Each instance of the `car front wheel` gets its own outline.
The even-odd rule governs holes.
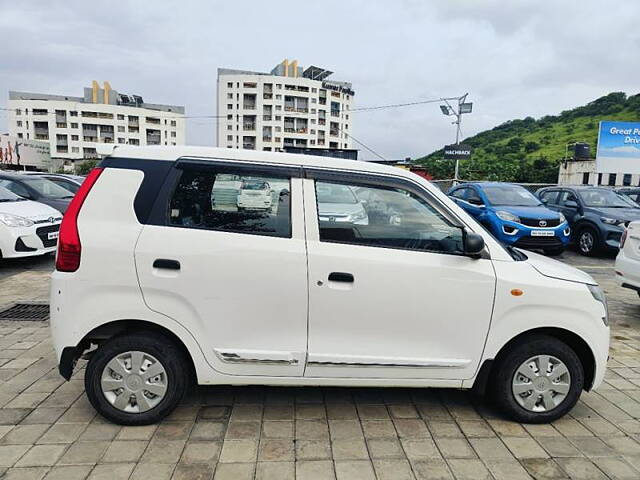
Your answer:
[[[495,399],[499,407],[510,417],[519,422],[526,423],[545,423],[553,421],[561,417],[574,407],[584,386],[584,374],[583,367],[576,353],[565,343],[553,337],[542,335],[537,335],[519,342],[510,348],[496,366],[497,373],[493,387]]]
[[[583,255],[588,256],[592,256],[597,252],[598,248],[598,236],[596,232],[593,228],[589,227],[585,227],[579,231],[577,240],[577,244],[578,252]]]
[[[146,332],[114,337],[100,346],[90,359],[85,374],[85,388],[89,401],[99,413],[110,421],[122,425],[145,425],[155,423],[169,414],[180,402],[187,388],[189,366],[182,351],[168,338],[154,333]]]

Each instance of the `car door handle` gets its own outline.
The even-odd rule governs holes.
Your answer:
[[[333,272],[329,274],[328,279],[330,281],[352,283],[354,282],[354,277],[352,274],[343,272]]]
[[[179,261],[170,259],[156,259],[153,263],[153,268],[163,269],[176,270],[180,270],[181,266]]]

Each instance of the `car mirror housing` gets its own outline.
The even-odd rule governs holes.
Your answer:
[[[565,207],[570,208],[578,208],[578,203],[572,200],[569,200],[565,202]]]
[[[464,254],[471,257],[475,258],[479,258],[484,249],[485,245],[484,238],[480,235],[476,233],[472,232],[465,231],[463,240],[464,244]]]

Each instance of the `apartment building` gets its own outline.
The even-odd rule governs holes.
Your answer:
[[[347,82],[328,80],[332,72],[312,65],[304,70],[295,60],[291,62],[285,59],[269,73],[237,70],[222,68],[218,69],[217,88],[217,145],[221,147],[270,151],[283,151],[292,147],[303,149],[352,149],[351,133],[352,127],[351,111],[353,106],[354,91],[351,84]]]
[[[166,105],[145,103],[141,96],[122,94],[112,89],[107,81],[101,88],[95,80],[92,86],[84,89],[84,96],[78,97],[9,91],[8,112],[9,135],[24,139],[48,141],[52,158],[75,160],[97,158],[96,146],[100,143],[108,143],[138,145],[185,145],[185,119],[183,106]]]

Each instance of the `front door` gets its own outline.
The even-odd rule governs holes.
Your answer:
[[[307,267],[303,221],[301,180],[274,168],[267,172],[244,165],[202,162],[198,164],[183,163],[173,173],[176,185],[166,202],[160,209],[167,218],[144,227],[136,248],[135,261],[145,302],[153,310],[172,318],[187,328],[199,343],[210,364],[220,373],[242,375],[299,376],[303,374],[307,337]]]
[[[490,323],[495,287],[495,273],[490,259],[475,259],[462,255],[462,230],[438,202],[420,189],[376,183],[369,178],[338,182],[318,174],[315,179],[305,179],[305,208],[307,227],[309,274],[309,334],[308,359],[305,377],[408,378],[458,380],[471,378],[478,368]],[[327,203],[336,214],[332,219],[320,215]]]

